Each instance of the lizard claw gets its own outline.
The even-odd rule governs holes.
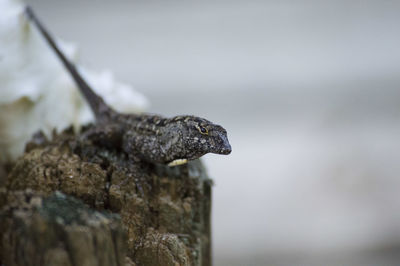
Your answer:
[[[174,160],[169,163],[168,162],[168,166],[170,166],[171,167],[185,164],[189,161],[186,159],[176,159]]]

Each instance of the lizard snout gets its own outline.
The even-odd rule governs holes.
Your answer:
[[[224,155],[226,155],[230,154],[232,150],[231,146],[229,142],[226,134],[219,134],[218,146],[219,146],[217,151],[216,153]]]
[[[221,154],[227,155],[231,153],[232,150],[231,149],[230,144],[229,147],[221,149]]]

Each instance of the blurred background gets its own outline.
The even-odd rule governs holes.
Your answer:
[[[93,69],[111,69],[118,79],[132,84],[151,101],[150,112],[172,116],[178,114],[194,114],[205,117],[224,126],[228,132],[233,151],[229,156],[206,155],[204,159],[215,184],[213,194],[213,252],[216,265],[400,265],[400,1],[274,1],[270,0],[192,1],[130,1],[28,0],[56,36],[80,45],[81,63]]]

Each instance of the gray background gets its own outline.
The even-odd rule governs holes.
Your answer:
[[[32,5],[54,34],[65,40],[79,43],[82,64],[95,69],[111,69],[118,79],[130,83],[147,96],[152,104],[149,111],[166,115],[195,114],[221,124],[227,129],[233,149],[231,156],[206,155],[205,160],[214,182],[213,229],[214,260],[216,265],[400,265],[400,157],[400,5],[398,1],[198,1],[81,1],[29,0]]]

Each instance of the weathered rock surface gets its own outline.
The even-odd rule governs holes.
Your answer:
[[[211,265],[210,219],[211,199],[211,183],[200,161],[193,161],[188,164],[172,168],[140,162],[129,161],[126,155],[116,149],[100,147],[75,135],[70,129],[59,134],[54,134],[53,140],[49,141],[39,134],[27,146],[27,150],[23,157],[18,160],[7,177],[0,202],[0,207],[7,208],[10,204],[10,195],[30,189],[39,197],[48,197],[57,190],[81,200],[93,209],[120,214],[126,238],[126,250],[127,258],[125,262],[128,265]],[[73,237],[86,239],[85,232]],[[12,246],[3,245],[1,249],[6,250]],[[2,234],[3,241],[6,234]]]

